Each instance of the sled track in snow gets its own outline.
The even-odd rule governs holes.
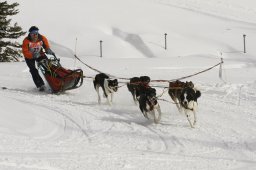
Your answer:
[[[199,123],[196,129],[192,130],[187,126],[187,122],[184,115],[179,117],[173,116],[176,121],[180,119],[179,123],[182,122],[182,126],[186,126],[186,128],[180,128],[181,125],[169,127],[163,124],[151,126],[150,122],[143,118],[143,116],[137,108],[135,115],[134,113],[135,107],[127,106],[128,107],[118,106],[111,107],[103,105],[99,107],[97,103],[89,104],[85,104],[77,102],[72,102],[67,100],[54,101],[58,106],[52,106],[48,100],[46,104],[35,102],[27,102],[35,93],[22,90],[11,90],[9,96],[15,99],[12,94],[20,95],[18,101],[23,102],[26,104],[34,104],[47,109],[52,110],[64,118],[65,128],[68,128],[68,124],[69,122],[79,129],[89,142],[99,145],[109,144],[111,147],[111,138],[115,138],[115,122],[122,124],[120,127],[126,126],[128,130],[127,132],[131,133],[137,130],[139,131],[143,131],[142,135],[145,135],[147,149],[139,149],[139,152],[158,153],[171,155],[175,154],[192,159],[213,159],[220,160],[225,158],[210,157],[206,156],[207,153],[225,152],[231,149],[239,147],[243,151],[248,151],[252,152],[255,148],[253,145],[252,141],[245,141],[241,140],[236,142],[231,141],[227,138],[223,137],[223,134],[230,134],[235,136],[241,132],[236,129],[231,131],[215,120],[210,121],[211,116],[215,116],[219,117],[218,119],[224,118],[224,120],[228,120],[228,114],[232,113],[234,109],[240,108],[236,104],[236,94],[237,95],[236,91],[231,91],[228,96],[223,93],[219,93],[224,89],[216,90],[211,96],[211,92],[206,92],[204,96],[205,101],[200,101],[199,110]],[[95,108],[86,112],[95,118],[92,119],[102,119],[108,123],[106,127],[97,132],[86,123],[87,119],[78,115],[75,116],[80,120],[75,120],[72,116],[72,112],[68,109],[63,110],[59,105],[63,105],[63,104],[82,107],[83,106],[91,106]],[[241,104],[249,106],[252,103],[247,100],[256,96],[255,90],[244,90],[241,94]],[[208,136],[210,140],[205,140],[185,138],[176,134],[177,133],[183,133]],[[182,153],[186,148],[193,145],[196,145],[192,153]],[[37,97],[43,101],[45,101],[53,95],[44,95]],[[253,161],[245,157],[245,159],[236,160],[242,162],[254,163]],[[252,106],[243,112],[247,115],[256,107]],[[135,149],[128,145],[126,152],[128,153]],[[214,115],[210,115],[203,110],[209,111],[213,110]],[[227,114],[223,114],[223,108],[226,108]],[[228,157],[224,160],[231,161],[232,157]],[[103,114],[98,115],[98,110],[103,111]],[[96,106],[97,114],[93,114]],[[104,136],[109,136],[113,136],[105,139]],[[224,107],[219,103],[225,103]],[[88,133],[91,131],[95,133],[90,134]],[[216,99],[215,94],[219,94]],[[28,94],[27,98],[22,98]],[[138,139],[135,136],[133,140]],[[210,142],[211,138],[214,142]],[[153,145],[149,144],[153,141]],[[198,147],[202,144],[202,148]],[[105,119],[104,116],[108,116]]]
[[[51,103],[47,103],[47,104],[32,102],[28,100],[23,98],[24,99],[17,99],[17,97],[10,96],[8,97],[14,100],[18,101],[25,104],[30,104],[38,106],[43,108],[46,109],[53,111],[62,116],[64,121],[64,131],[67,127],[67,121],[71,122],[73,125],[77,127],[88,140],[90,142],[89,136],[88,135],[86,131],[87,130],[84,130],[82,126],[73,119],[72,118],[72,117],[68,115],[68,114],[73,115],[71,113],[66,110],[63,111],[63,110],[55,106],[51,106]],[[20,97],[21,97],[25,95],[27,96],[28,91],[19,89],[13,89],[12,88],[11,93],[15,92],[19,92]],[[42,99],[43,96],[47,96],[42,94],[41,93],[43,92],[38,92],[38,94],[43,95],[41,98],[41,96],[38,98]],[[33,92],[31,92],[30,95],[33,95]],[[42,101],[45,102],[45,100]],[[66,114],[64,113],[68,113]]]
[[[141,123],[139,123],[135,121],[128,121],[132,118],[134,118],[134,116],[131,116],[130,113],[119,114],[115,113],[116,111],[115,112],[111,112],[112,114],[117,115],[122,118],[120,121],[123,121],[128,127],[133,128],[134,125],[131,124],[135,124],[135,125],[143,128],[148,130],[150,132],[155,136],[160,139],[161,143],[162,141],[161,150],[159,145],[159,151],[155,151],[151,150],[154,152],[166,152],[168,149],[168,142],[167,144],[166,140],[163,135],[158,132],[157,131],[154,127],[150,127],[148,126],[153,125],[153,121],[151,119],[148,123],[148,120],[145,119],[145,123],[139,122]],[[138,109],[138,112],[136,116],[136,118],[139,117],[139,119],[144,119],[144,118],[142,114]],[[128,115],[130,116],[127,116]]]

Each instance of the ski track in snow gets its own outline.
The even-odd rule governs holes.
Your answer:
[[[53,121],[64,122],[59,124],[60,128],[55,133],[58,137],[43,138],[39,141],[35,142],[33,138],[21,137],[14,138],[22,143],[15,142],[16,148],[9,148],[14,146],[4,143],[5,140],[9,142],[12,140],[6,139],[2,139],[1,146],[8,146],[0,154],[5,156],[1,158],[0,165],[3,167],[18,167],[28,169],[49,169],[56,170],[52,167],[61,167],[58,163],[63,159],[70,162],[70,167],[63,167],[69,169],[77,167],[83,167],[82,160],[96,158],[100,164],[100,169],[104,167],[107,160],[113,158],[118,157],[125,162],[144,161],[149,160],[154,161],[154,155],[158,155],[156,160],[164,160],[168,159],[165,155],[176,158],[170,163],[181,160],[188,162],[199,161],[209,161],[220,167],[226,167],[225,164],[229,164],[228,169],[234,166],[246,165],[245,167],[255,166],[256,162],[254,161],[256,146],[256,136],[252,136],[254,129],[248,129],[247,133],[245,128],[241,131],[239,127],[246,123],[255,124],[255,102],[256,90],[251,88],[250,85],[244,85],[240,95],[240,107],[238,103],[239,86],[229,85],[214,87],[205,85],[203,89],[208,89],[202,93],[204,100],[199,101],[198,124],[195,129],[190,129],[188,123],[184,115],[180,115],[175,106],[162,102],[160,104],[163,111],[163,117],[159,125],[156,125],[143,119],[142,115],[139,110],[133,108],[137,106],[120,106],[116,103],[112,108],[106,105],[98,106],[97,103],[87,104],[72,101],[68,94],[54,95],[48,94],[44,95],[37,92],[29,92],[25,90],[2,90],[0,93],[10,99],[29,105],[35,105],[55,112],[57,119]],[[122,133],[129,134],[125,145]],[[228,123],[235,126],[231,127],[225,126],[225,121],[233,121]],[[52,166],[46,165],[53,160],[55,165]],[[245,115],[238,121],[238,114]],[[193,146],[194,150],[186,150],[186,148]],[[64,104],[69,106],[64,109],[60,107]],[[91,147],[96,148],[97,152],[92,151]],[[246,157],[251,151],[252,157]],[[66,147],[65,151],[61,150],[63,146]],[[143,153],[147,153],[147,156],[143,157]],[[137,112],[135,118],[133,112]],[[229,155],[230,151],[235,154]],[[99,127],[102,123],[105,126]],[[178,135],[182,131],[182,136]],[[123,166],[128,166],[123,162]],[[172,114],[168,113],[171,109]],[[225,113],[222,112],[225,107]],[[45,145],[45,143],[53,143]],[[115,150],[115,147],[120,148]],[[138,163],[135,164],[139,167]]]

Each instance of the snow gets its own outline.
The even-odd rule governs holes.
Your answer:
[[[9,0],[9,2],[18,1],[20,13],[12,18],[27,31],[31,25],[37,25],[41,33],[49,39],[53,50],[60,59],[63,66],[67,68],[82,68],[86,77],[82,87],[57,95],[39,92],[35,87],[28,69],[24,62],[14,63],[0,63],[0,78],[1,86],[9,89],[0,89],[0,170],[39,170],[132,169],[217,170],[256,170],[256,76],[256,50],[254,46],[256,39],[256,2],[249,0],[144,0],[139,1],[131,0],[77,0],[73,1],[49,0],[40,1],[36,0]],[[152,120],[145,119],[137,106],[133,103],[131,95],[125,86],[121,87],[114,96],[114,102],[111,107],[105,103],[98,105],[97,98],[91,79],[96,73],[74,58],[74,52],[85,63],[103,72],[122,78],[130,78],[134,76],[148,75],[153,80],[171,80],[194,74],[218,64],[223,59],[222,79],[219,78],[219,66],[195,76],[185,79],[193,82],[203,95],[198,100],[199,105],[197,114],[198,120],[196,127],[191,129],[184,114],[180,114],[174,104],[163,101],[159,101],[162,112],[162,117],[159,124],[154,124]],[[163,94],[163,88],[169,85],[163,82],[152,82],[151,86],[157,86],[157,94]],[[103,40],[103,58],[100,57],[99,40]],[[243,34],[246,34],[246,53],[243,52]],[[167,32],[167,50],[164,49],[164,36]],[[170,101],[170,96],[165,92],[161,98]],[[126,80],[120,79],[120,85],[124,85]],[[77,45],[75,50],[76,38]]]

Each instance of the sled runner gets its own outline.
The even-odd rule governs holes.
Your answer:
[[[59,61],[59,58],[58,60],[54,54],[54,58],[44,59],[38,62],[38,68],[40,69],[49,85],[53,93],[57,93],[62,92],[68,90],[75,89],[79,87],[83,84],[83,71],[80,69],[72,70],[66,69],[62,67]]]

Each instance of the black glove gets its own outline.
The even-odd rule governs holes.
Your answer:
[[[55,55],[55,53],[49,48],[47,49],[46,50],[46,54],[53,55]]]

